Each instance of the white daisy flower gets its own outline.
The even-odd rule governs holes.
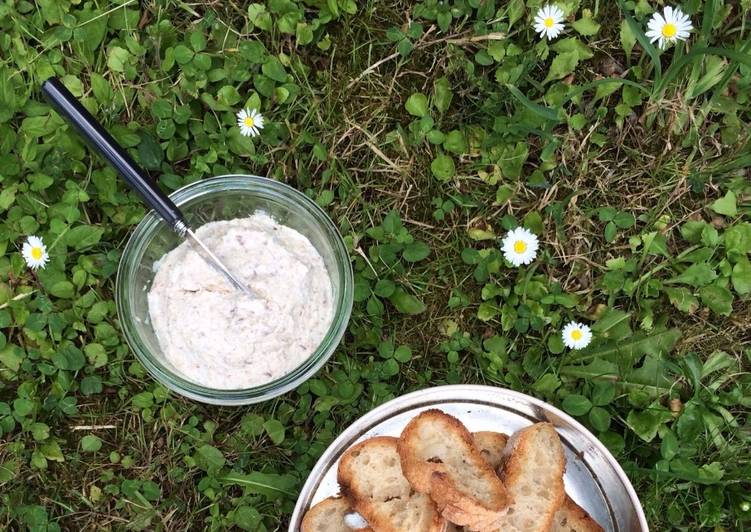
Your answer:
[[[557,6],[548,4],[539,10],[534,19],[534,30],[539,33],[541,38],[546,36],[548,40],[556,38],[564,29],[563,19],[564,21],[564,12]]]
[[[570,322],[563,328],[562,337],[564,344],[571,349],[581,349],[589,345],[592,339],[592,333],[590,327],[584,324],[576,322]]]
[[[674,8],[666,6],[662,15],[658,12],[654,13],[648,24],[648,30],[645,35],[650,38],[650,42],[659,41],[660,48],[664,49],[670,44],[680,40],[681,41],[686,40],[693,28],[689,17],[682,12],[680,8]]]
[[[507,233],[502,242],[501,246],[504,256],[513,266],[517,267],[523,264],[526,265],[530,263],[535,259],[538,248],[538,237],[528,230],[522,227],[519,227]]]
[[[260,135],[260,130],[264,128],[264,117],[255,109],[243,109],[237,113],[238,122],[238,126],[240,129],[242,135],[254,137]]]
[[[28,236],[22,247],[22,255],[30,269],[35,270],[39,268],[44,268],[49,258],[47,250],[41,238],[36,236]]]

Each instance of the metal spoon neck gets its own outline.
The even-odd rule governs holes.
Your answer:
[[[183,220],[178,220],[173,224],[173,229],[180,237],[184,238],[188,232],[189,230],[188,226],[185,224]]]

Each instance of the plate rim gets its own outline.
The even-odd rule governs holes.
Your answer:
[[[323,470],[329,467],[343,442],[358,438],[378,421],[383,422],[411,407],[418,408],[420,404],[428,401],[432,395],[440,395],[440,402],[450,402],[453,396],[459,396],[463,399],[454,399],[458,402],[466,400],[465,394],[500,394],[513,399],[527,402],[534,406],[545,410],[566,421],[577,431],[583,433],[594,447],[604,455],[624,487],[629,498],[633,502],[636,509],[636,516],[642,532],[649,532],[648,524],[639,498],[631,482],[619,462],[601,441],[583,425],[571,416],[551,404],[529,395],[503,387],[477,384],[455,384],[429,387],[398,396],[376,407],[355,420],[335,438],[317,460],[301,489],[290,519],[288,532],[298,532],[299,528],[294,526],[301,520],[304,508],[300,504],[302,498],[310,495],[314,485],[319,484],[322,477]]]

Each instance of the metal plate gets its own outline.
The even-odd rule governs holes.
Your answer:
[[[362,417],[345,430],[326,450],[313,469],[299,496],[289,527],[289,532],[298,532],[304,514],[310,506],[339,492],[336,476],[339,457],[351,446],[360,441],[376,435],[398,436],[411,419],[425,409],[437,408],[460,419],[470,431],[495,431],[510,434],[537,421],[550,421],[559,432],[566,453],[567,465],[564,479],[567,494],[587,511],[609,532],[648,532],[647,522],[636,493],[617,461],[599,440],[578,422],[558,409],[527,395],[496,387],[468,385],[457,385],[430,388],[403,396],[384,404]]]

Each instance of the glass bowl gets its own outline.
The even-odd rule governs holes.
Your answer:
[[[128,343],[141,363],[153,377],[175,392],[201,402],[223,405],[237,405],[261,402],[290,391],[312,376],[332,355],[346,330],[353,303],[353,275],[349,257],[342,238],[333,222],[315,202],[300,192],[282,183],[258,176],[226,175],[194,182],[172,193],[170,197],[181,209],[189,226],[195,228],[210,221],[225,220],[249,216],[258,211],[265,212],[280,223],[296,230],[308,238],[323,258],[331,280],[335,307],[334,318],[324,338],[311,356],[291,372],[278,379],[259,386],[241,389],[215,389],[198,384],[183,377],[165,358],[150,322],[147,295],[155,276],[154,263],[183,241],[152,212],[139,223],[125,247],[118,268],[115,297],[121,327]]]

